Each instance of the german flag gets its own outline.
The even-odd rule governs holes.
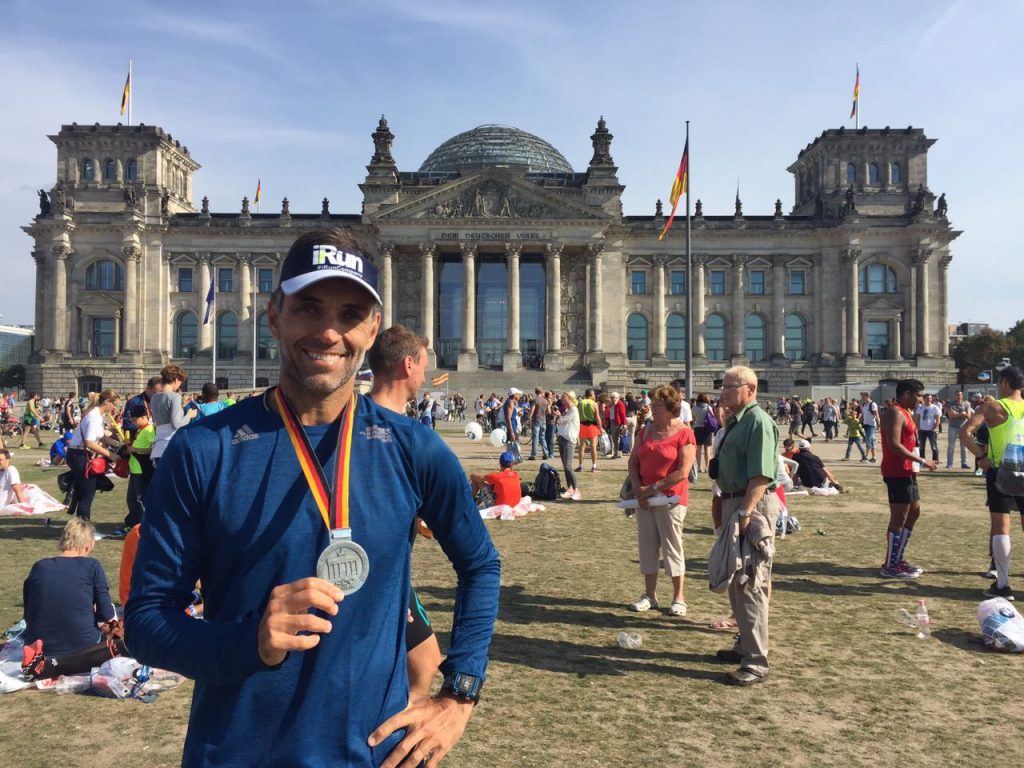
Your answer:
[[[124,86],[120,111],[120,115],[123,116],[127,109],[131,93],[131,73],[130,69]]]
[[[261,198],[261,179],[258,178],[257,190],[255,194],[254,203],[259,203]]]
[[[669,198],[672,208],[668,221],[659,236],[659,240],[663,239],[670,229],[673,223],[679,200],[687,192],[688,178],[688,137],[687,139],[679,167],[673,183]]]
[[[853,98],[850,119],[854,118],[858,111],[859,95],[859,63],[856,69],[856,75],[855,84],[853,92]]]
[[[436,377],[432,378],[432,386],[440,386],[448,382],[449,378],[449,374],[446,372]]]

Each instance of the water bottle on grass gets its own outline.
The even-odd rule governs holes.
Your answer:
[[[930,628],[930,619],[925,599],[918,600],[918,606],[916,614],[916,622],[918,629],[918,639],[928,639],[931,635]]]

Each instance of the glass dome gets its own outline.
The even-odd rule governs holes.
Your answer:
[[[572,167],[562,154],[546,141],[534,135],[512,127],[489,124],[481,126],[455,136],[438,146],[421,165],[419,172],[453,172],[502,165],[525,168],[532,172],[545,173],[573,173]]]

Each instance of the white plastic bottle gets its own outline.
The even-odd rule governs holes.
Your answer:
[[[623,631],[618,634],[617,639],[619,646],[625,649],[635,649],[640,647],[642,643],[642,636],[638,633],[628,633]]]
[[[918,600],[918,606],[916,614],[916,618],[918,630],[918,639],[926,639],[930,637],[930,619],[925,599]]]

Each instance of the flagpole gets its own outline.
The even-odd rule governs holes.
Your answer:
[[[256,363],[258,351],[257,342],[257,309],[256,304],[258,288],[258,268],[253,264],[252,299],[251,320],[253,328],[252,361],[252,390],[255,391],[256,387]]]
[[[212,382],[215,386],[217,379],[216,375],[217,353],[217,291],[215,290],[213,295],[212,312],[213,330],[212,365]],[[214,279],[216,279],[216,271],[214,271]]]
[[[686,384],[685,388],[687,401],[691,400],[693,395],[693,357],[692,353],[695,325],[692,318],[692,265],[690,202],[690,190],[692,186],[691,159],[687,156],[686,211],[686,280],[687,284],[686,303],[686,318],[688,333],[685,362]],[[686,120],[686,144],[688,156],[689,127],[689,120]]]
[[[133,98],[132,93],[132,61],[130,58],[129,63],[129,69],[128,80],[129,84],[128,99],[128,126],[132,126],[132,102]]]

